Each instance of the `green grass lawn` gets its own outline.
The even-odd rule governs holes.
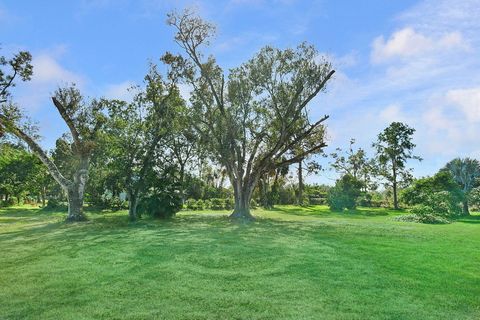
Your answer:
[[[90,222],[65,225],[63,213],[50,213],[24,207],[0,210],[0,319],[480,319],[480,215],[445,225],[426,225],[393,221],[393,216],[401,213],[380,209],[361,209],[347,213],[332,213],[325,207],[301,208],[286,206],[271,211],[257,210],[253,213],[260,218],[249,224],[234,224],[225,217],[226,212],[183,212],[171,221],[142,220],[136,223],[127,223],[126,212],[89,213]]]

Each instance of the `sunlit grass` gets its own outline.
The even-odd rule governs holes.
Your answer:
[[[64,213],[53,213],[24,207],[0,210],[0,319],[332,319],[480,319],[480,215],[447,225],[430,225],[396,222],[392,218],[402,212],[362,208],[353,212],[333,213],[325,207],[305,207],[283,206],[273,210],[256,210],[257,221],[247,224],[231,223],[224,211],[181,212],[171,221],[142,220],[136,223],[128,222],[124,211],[117,212],[89,213],[90,222],[64,224]]]

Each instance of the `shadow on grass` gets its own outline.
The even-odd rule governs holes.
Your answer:
[[[307,216],[328,217],[332,217],[339,218],[337,217],[354,218],[360,218],[395,215],[403,214],[406,211],[402,210],[391,210],[383,208],[359,208],[351,210],[346,210],[342,212],[334,212],[326,207],[310,206],[306,206],[304,207],[283,207],[270,209],[265,211],[279,212],[277,213],[299,216]]]
[[[480,224],[480,215],[470,215],[472,216],[462,217],[461,217],[455,220],[457,222],[459,222],[471,224]]]

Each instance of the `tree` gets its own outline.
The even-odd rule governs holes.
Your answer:
[[[411,159],[423,160],[421,158],[412,154],[415,145],[412,141],[412,136],[416,130],[403,123],[399,122],[392,122],[384,131],[379,134],[377,140],[372,146],[376,149],[378,166],[378,174],[386,180],[386,185],[392,187],[394,202],[394,208],[398,210],[398,188],[412,180],[411,169],[406,167],[407,161]]]
[[[294,154],[293,150],[312,134],[324,131],[323,123],[329,116],[325,116],[310,124],[307,107],[310,101],[322,91],[334,72],[330,64],[322,58],[313,46],[303,43],[295,49],[282,50],[268,46],[263,48],[251,59],[237,68],[231,69],[228,75],[219,67],[212,55],[205,59],[200,47],[208,44],[210,38],[214,33],[214,27],[187,10],[182,14],[171,13],[168,17],[168,24],[176,29],[175,40],[184,51],[187,57],[165,54],[164,59],[193,89],[190,108],[193,125],[203,145],[214,161],[225,168],[234,191],[235,205],[231,218],[254,219],[249,210],[253,190],[261,176],[273,169],[295,163],[312,153],[317,152],[326,146],[323,136],[315,145],[299,154]]]
[[[459,214],[459,204],[463,201],[464,197],[459,186],[453,178],[450,172],[445,170],[441,170],[432,177],[426,177],[414,181],[411,186],[403,190],[402,189],[401,197],[404,202],[409,205],[419,205],[424,208],[429,207],[434,214],[450,216]]]
[[[344,174],[341,178],[337,180],[335,186],[328,191],[328,203],[331,210],[336,211],[342,211],[345,209],[356,209],[356,202],[361,193],[361,189],[363,185],[361,181],[349,174]]]
[[[123,101],[109,101],[108,106],[108,121],[103,139],[103,148],[106,152],[104,161],[109,169],[117,176],[121,177],[122,187],[126,190],[129,202],[129,219],[133,221],[137,219],[137,207],[142,194],[148,188],[147,176],[156,174],[168,161],[164,159],[168,154],[167,149],[173,134],[176,112],[178,107],[184,105],[175,82],[166,82],[159,73],[155,65],[152,65],[145,79],[146,86],[144,90],[140,90],[135,96],[132,103],[127,103]]]
[[[68,212],[67,221],[81,221],[86,220],[83,210],[84,193],[89,171],[90,158],[94,150],[97,133],[103,124],[104,117],[101,111],[103,105],[102,101],[94,100],[90,103],[86,103],[79,91],[75,86],[58,89],[52,99],[54,105],[69,129],[72,141],[70,145],[71,153],[74,158],[72,164],[68,169],[72,170],[73,174],[67,175],[63,174],[37,141],[38,137],[25,121],[25,117],[19,108],[13,104],[3,105],[0,111],[0,129],[11,134],[24,141],[45,165],[52,176],[67,194],[68,202]]]
[[[354,146],[356,140],[352,138],[350,141],[349,148],[345,151],[338,147],[334,152],[330,154],[333,160],[330,164],[333,169],[342,175],[349,174],[355,178],[363,182],[364,191],[370,190],[374,190],[377,188],[376,184],[372,182],[372,177],[374,174],[374,168],[375,166],[372,160],[367,158],[365,150],[361,148],[355,150]]]
[[[30,53],[25,51],[21,51],[16,54],[10,59],[5,58],[4,56],[0,56],[0,104],[6,103],[10,98],[11,94],[9,90],[17,84],[15,82],[18,77],[20,77],[21,81],[30,81],[33,70],[33,66],[31,64],[32,57]]]
[[[475,187],[478,182],[477,180],[480,178],[480,163],[478,160],[469,158],[456,158],[446,164],[445,168],[443,170],[449,171],[452,175],[454,179],[460,186],[464,195],[463,200],[463,214],[467,216],[470,215],[469,208],[469,192]]]

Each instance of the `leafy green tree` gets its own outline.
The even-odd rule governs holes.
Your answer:
[[[25,120],[25,116],[18,107],[12,104],[4,105],[0,111],[0,129],[11,134],[24,141],[45,165],[52,176],[67,194],[68,202],[68,212],[67,221],[81,221],[86,220],[83,210],[84,192],[88,177],[90,159],[95,147],[97,133],[105,121],[102,111],[103,105],[102,101],[94,100],[90,103],[86,103],[79,91],[75,86],[58,89],[52,99],[53,103],[69,129],[72,141],[69,147],[73,158],[72,166],[67,169],[74,174],[62,173],[46,152],[42,148],[37,141],[38,137]]]
[[[31,64],[32,57],[30,53],[26,51],[20,51],[11,58],[7,59],[4,55],[0,56],[0,104],[6,103],[9,99],[11,95],[10,89],[16,85],[16,81],[19,76],[21,81],[30,81],[33,70],[33,66]]]
[[[355,209],[357,200],[361,193],[361,189],[363,185],[361,181],[349,174],[345,174],[338,180],[336,182],[335,186],[328,191],[328,204],[331,210],[336,211],[342,211],[345,209]]]
[[[452,216],[459,214],[459,205],[463,200],[464,196],[459,186],[453,178],[450,172],[446,171],[440,171],[433,176],[419,179],[414,181],[411,186],[401,191],[401,199],[407,204],[412,206],[417,205],[426,206],[430,207],[432,212],[436,214]]]
[[[375,190],[377,186],[372,179],[375,174],[375,165],[373,159],[368,159],[365,150],[361,148],[355,149],[355,139],[350,140],[349,148],[345,151],[338,147],[330,156],[333,160],[330,164],[333,169],[338,173],[342,175],[349,174],[363,182],[365,191],[371,190]]]
[[[183,14],[169,14],[168,23],[176,29],[175,40],[185,52],[186,58],[169,54],[164,55],[164,61],[173,66],[173,70],[183,76],[184,81],[192,86],[191,109],[192,123],[202,143],[214,162],[218,163],[227,170],[227,174],[234,191],[235,207],[231,217],[242,219],[254,219],[249,210],[253,191],[259,180],[266,172],[295,163],[312,153],[317,152],[326,146],[323,136],[309,149],[297,154],[293,151],[308,137],[319,132],[325,132],[323,123],[329,116],[325,116],[311,124],[309,120],[307,105],[325,86],[334,73],[329,63],[321,58],[313,46],[304,43],[293,49],[282,50],[266,46],[250,60],[226,74],[217,64],[212,56],[205,58],[201,49],[214,33],[214,27],[186,10]]]
[[[449,171],[462,190],[464,195],[463,200],[463,214],[467,216],[470,215],[469,208],[469,192],[478,184],[478,180],[480,177],[480,163],[478,160],[469,158],[456,158],[446,164],[445,168],[443,170]]]
[[[148,179],[150,174],[154,176],[171,160],[167,151],[168,145],[173,135],[176,111],[184,103],[180,96],[175,82],[165,81],[158,71],[155,65],[152,65],[145,79],[145,89],[138,92],[135,96],[132,103],[128,103],[121,101],[110,101],[108,105],[108,120],[102,142],[102,149],[106,150],[103,162],[107,163],[107,168],[121,179],[122,187],[126,190],[129,202],[129,219],[133,221],[137,219],[137,207],[142,194],[149,188]]]
[[[403,123],[399,122],[392,122],[384,131],[379,134],[377,140],[372,146],[376,149],[378,166],[377,173],[386,180],[386,185],[392,188],[393,194],[394,208],[398,210],[398,191],[399,187],[408,184],[412,179],[411,169],[406,167],[408,159],[412,159],[423,160],[419,157],[412,154],[415,145],[412,141],[412,136],[416,130]]]

